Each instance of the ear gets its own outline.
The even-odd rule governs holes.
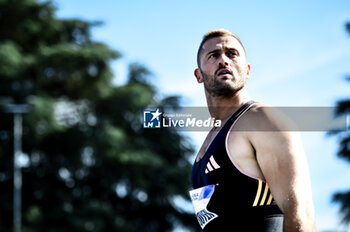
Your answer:
[[[250,64],[247,64],[247,69],[246,76],[246,80],[249,79],[250,75],[250,71],[251,67]]]
[[[197,68],[194,70],[194,74],[196,78],[198,83],[202,83],[203,82],[203,78],[201,72],[199,68]]]

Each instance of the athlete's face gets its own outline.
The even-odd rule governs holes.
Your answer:
[[[246,58],[244,50],[240,43],[233,37],[229,36],[225,36],[221,37],[217,37],[210,39],[203,44],[202,49],[203,49],[200,56],[200,67],[195,70],[195,75],[197,79],[198,83],[204,83],[205,90],[210,94],[214,96],[219,96],[228,97],[232,96],[244,87],[246,81],[249,77],[250,69],[250,65],[246,63]]]

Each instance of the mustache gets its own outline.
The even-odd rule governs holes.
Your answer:
[[[219,72],[223,70],[227,70],[232,74],[233,73],[231,69],[232,68],[230,68],[227,66],[222,66],[220,67],[215,71],[214,75],[216,76]]]

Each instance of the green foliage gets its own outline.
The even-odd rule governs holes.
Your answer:
[[[174,203],[175,197],[188,198],[190,164],[188,158],[193,153],[193,149],[184,136],[172,129],[143,129],[141,119],[143,109],[149,106],[159,106],[165,104],[174,108],[179,108],[179,97],[173,96],[160,99],[155,87],[150,83],[151,72],[144,66],[134,63],[129,66],[129,79],[125,85],[115,86],[112,82],[113,75],[109,65],[112,60],[120,57],[119,53],[111,49],[105,44],[91,41],[91,27],[101,24],[97,22],[88,22],[77,19],[56,19],[55,8],[51,2],[31,0],[0,0],[0,104],[17,103],[28,103],[31,107],[30,112],[24,115],[23,128],[23,151],[28,157],[30,161],[28,166],[23,168],[22,209],[22,228],[24,232],[90,231],[168,231],[180,224],[194,231],[197,225],[194,217],[180,210]],[[13,187],[12,164],[13,150],[12,115],[2,112],[0,116],[0,189],[0,231],[12,231],[12,191]]]
[[[346,192],[339,192],[333,195],[333,202],[341,203],[340,204],[341,206],[340,211],[343,217],[342,216],[342,221],[347,224],[350,222],[350,191]]]
[[[4,42],[0,44],[0,61],[1,59],[0,68],[0,74],[1,76],[10,78],[18,75],[24,71],[28,66],[31,62],[31,60],[29,56],[25,56],[21,51],[20,47],[18,46],[14,43],[10,41],[4,41]]]
[[[342,221],[346,224],[350,224],[350,190],[346,192],[339,192],[334,194],[332,201],[340,204],[340,212],[342,217]],[[338,157],[342,158],[349,162],[350,162],[350,130],[344,131],[331,131],[331,134],[338,136],[340,140],[339,144],[339,148],[337,153]],[[350,99],[344,99],[337,102],[335,114],[338,116],[342,116],[346,115],[350,113]],[[350,33],[350,22],[346,26],[347,31]],[[350,81],[350,77],[348,77],[347,80]]]

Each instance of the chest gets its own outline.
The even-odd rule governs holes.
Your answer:
[[[196,162],[199,162],[204,156],[210,146],[217,135],[218,133],[218,131],[215,131],[211,130],[206,137],[202,145],[197,154],[196,158]]]
[[[227,157],[225,142],[226,133],[221,132],[216,134],[214,138],[208,135],[206,141],[203,145],[199,152],[196,160],[193,166],[192,173],[192,183],[194,187],[202,186],[212,184],[216,184],[220,182],[225,176],[225,171],[228,167],[230,161]]]
[[[212,184],[216,184],[220,182],[230,182],[234,180],[242,181],[247,178],[260,179],[264,179],[264,178],[257,162],[254,149],[245,132],[226,129],[226,131],[221,131],[217,133],[208,134],[208,135],[199,152],[196,160],[193,166],[192,175],[192,182],[194,186],[203,186]]]

